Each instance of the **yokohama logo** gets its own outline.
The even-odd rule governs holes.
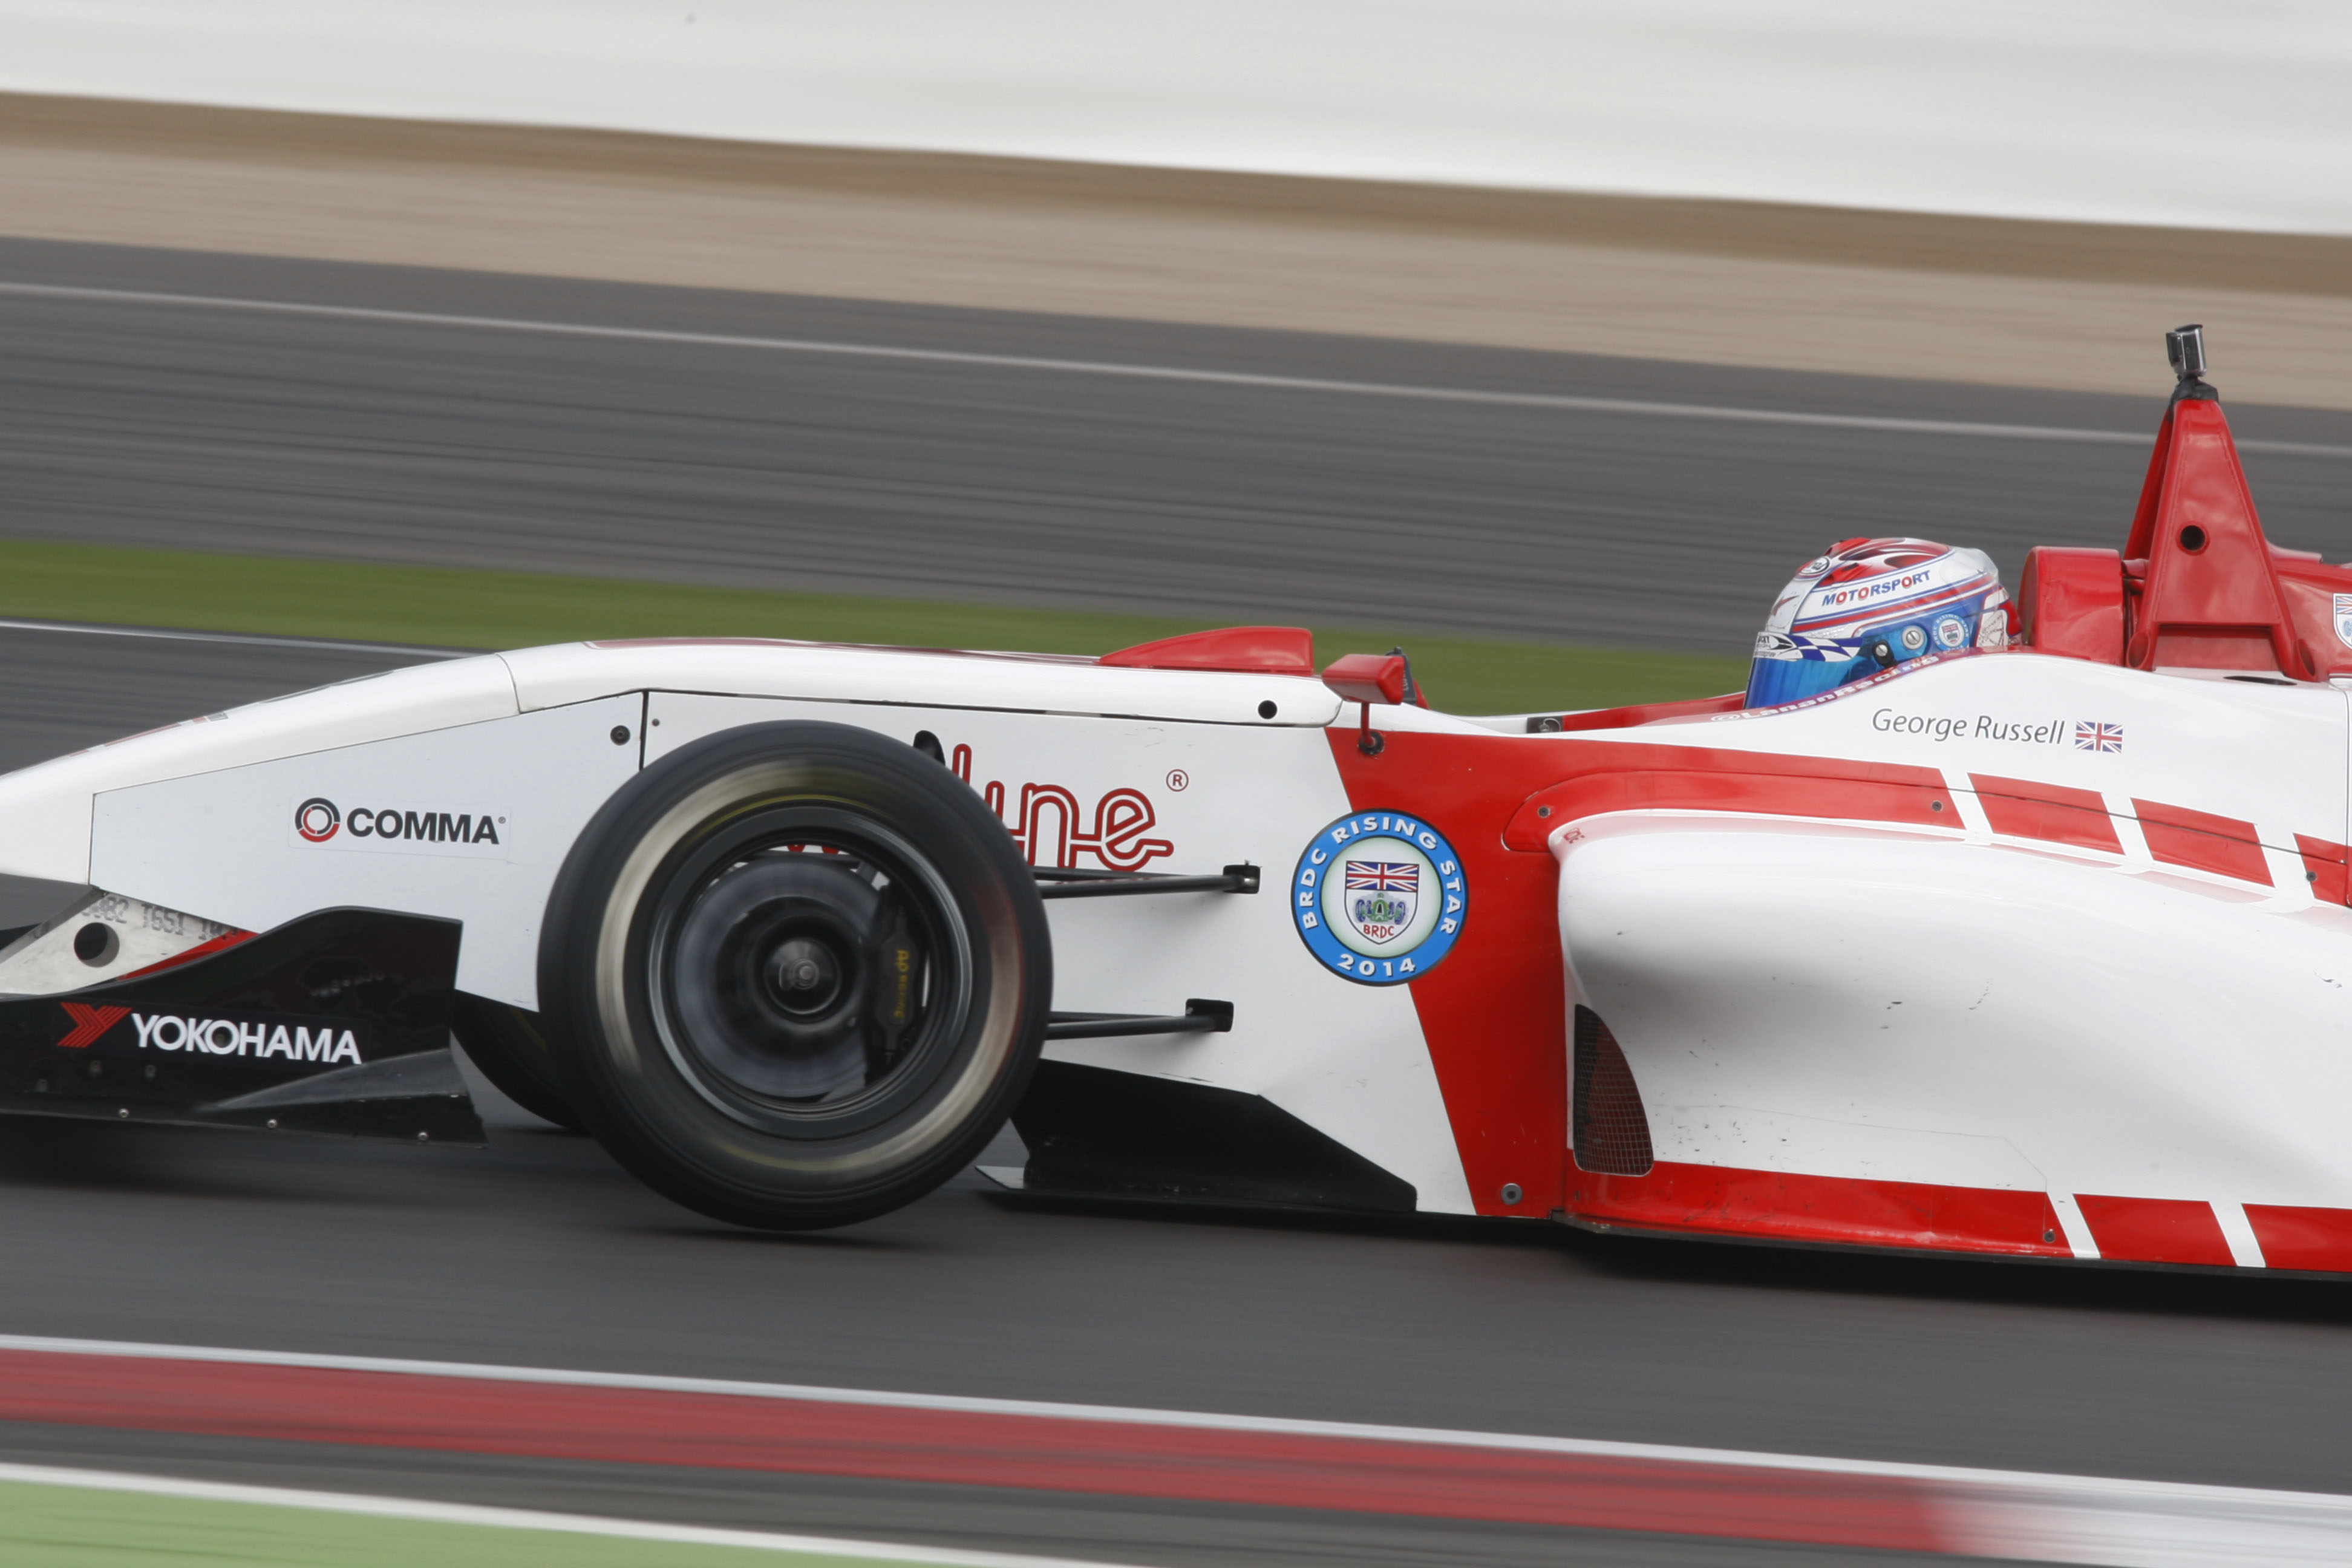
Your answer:
[[[354,1029],[333,1021],[211,1017],[147,1013],[119,1005],[100,1006],[69,1002],[60,1004],[72,1026],[57,1043],[60,1048],[81,1049],[100,1044],[127,1018],[136,1035],[136,1049],[263,1059],[280,1057],[289,1063],[358,1064],[363,1060]]]
[[[60,1048],[78,1049],[91,1046],[130,1013],[131,1009],[121,1006],[61,1003],[72,1024],[68,1034],[56,1042]]]
[[[359,1063],[362,1060],[352,1030],[328,1023],[316,1026],[151,1014],[131,1014],[141,1049],[266,1058],[279,1056],[290,1062]]]

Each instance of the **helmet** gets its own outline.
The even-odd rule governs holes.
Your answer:
[[[1801,569],[1776,602],[1767,626],[1758,636],[1744,707],[1754,709],[1793,702],[1927,656],[1976,648],[1995,651],[2008,647],[2007,596],[1991,559],[1981,552],[1906,538],[1843,540]]]

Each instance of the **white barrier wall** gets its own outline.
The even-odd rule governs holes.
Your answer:
[[[2352,234],[2352,4],[2345,0],[1972,0],[1963,6],[1899,0],[0,0],[0,89],[419,118],[605,127],[748,140],[995,153],[1143,164],[2191,226]]]

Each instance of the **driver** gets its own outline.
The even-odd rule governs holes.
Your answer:
[[[1766,627],[1758,635],[1744,707],[1755,710],[1795,701],[1929,656],[1969,649],[1999,651],[2009,646],[2008,598],[1991,559],[1982,552],[1904,537],[1842,541],[1801,568],[1776,601]]]

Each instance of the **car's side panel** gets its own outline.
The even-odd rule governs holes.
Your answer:
[[[91,748],[0,776],[0,873],[79,883],[93,880],[90,862],[93,798],[102,792],[437,729],[488,721],[518,711],[513,684],[505,664],[494,656],[414,667],[247,705]]]
[[[2264,890],[2131,859],[1786,823],[1755,827],[1670,816],[1600,818],[1562,848],[1560,914],[1578,996],[1607,1020],[1640,1087],[1659,1164],[1649,1178],[1572,1176],[1571,1211],[1616,1223],[1767,1231],[1831,1239],[2043,1250],[2029,1203],[1975,1237],[1915,1215],[1910,1229],[1862,1202],[1798,1194],[1829,1178],[1882,1196],[1891,1184],[1980,1194],[2046,1193],[2070,1252],[2170,1262],[2170,1226],[2132,1218],[2149,1205],[2208,1205],[2218,1226],[2243,1229],[2242,1205],[2352,1209],[2352,1151],[2341,1132],[2352,1095],[2352,912],[2318,902],[2303,885]],[[1776,1218],[1753,1190],[1786,1175]]]
[[[361,905],[464,921],[458,987],[490,998],[535,1006],[538,936],[550,887],[577,834],[605,799],[636,770],[643,697],[630,693],[562,708],[342,747],[108,791],[97,795],[90,875],[108,890],[264,931],[319,909]],[[308,837],[296,816],[308,802],[323,802],[331,813],[314,811]],[[396,818],[398,834],[378,830]]]
[[[1247,861],[1265,872],[1259,895],[1194,894],[1058,900],[1050,903],[1058,1011],[1178,1014],[1192,996],[1234,1003],[1232,1032],[1055,1042],[1049,1058],[1259,1095],[1415,1186],[1421,1209],[1467,1213],[1471,1200],[1415,1003],[1403,987],[1360,986],[1325,971],[1306,952],[1292,925],[1285,892],[1289,868],[1319,829],[1349,810],[1323,731],[1313,729],[781,700],[654,692],[648,710],[650,756],[734,725],[789,719],[856,723],[907,742],[929,732],[945,758],[999,813],[1034,863],[1197,874]],[[1533,855],[1544,873],[1546,904],[1533,930],[1552,949],[1549,858]]]
[[[478,722],[433,723],[473,710],[450,698],[443,668],[384,678],[391,696],[412,681],[419,700],[395,704],[415,733],[319,747],[275,724],[266,745],[191,749],[170,734],[131,742],[97,773],[86,874],[109,890],[253,930],[268,930],[317,908],[357,904],[461,920],[467,929],[458,984],[484,996],[535,1006],[537,944],[549,886],[582,826],[637,768],[715,729],[786,717],[850,722],[910,742],[924,728],[1040,863],[1195,871],[1248,860],[1266,868],[1268,891],[1255,898],[1201,896],[1075,901],[1055,906],[1061,1007],[1070,1011],[1177,1012],[1192,995],[1235,1002],[1238,1024],[1231,1035],[1071,1042],[1055,1052],[1067,1060],[1258,1094],[1413,1184],[1424,1208],[1467,1210],[1469,1197],[1412,1001],[1403,991],[1357,987],[1318,968],[1290,929],[1280,879],[1314,832],[1348,809],[1321,729],[1295,721],[1337,706],[1318,686],[1226,676],[1119,671],[1126,687],[1097,696],[1234,710],[1231,721],[1191,721],[847,701],[626,692]],[[367,689],[350,690],[362,713],[321,716],[310,734],[372,733],[385,723]],[[989,683],[1011,700],[1034,696],[1038,669],[1016,661],[972,661],[1002,677]],[[554,650],[539,663],[574,683],[616,671],[584,650]],[[802,651],[768,645],[754,651],[772,683],[792,684]],[[710,675],[702,648],[640,650],[636,662],[684,661],[677,673]],[[906,680],[962,661],[898,655]],[[295,818],[308,802],[323,802],[308,837]],[[390,843],[373,828],[391,813],[405,828]],[[248,721],[244,709],[221,722],[223,735]]]

